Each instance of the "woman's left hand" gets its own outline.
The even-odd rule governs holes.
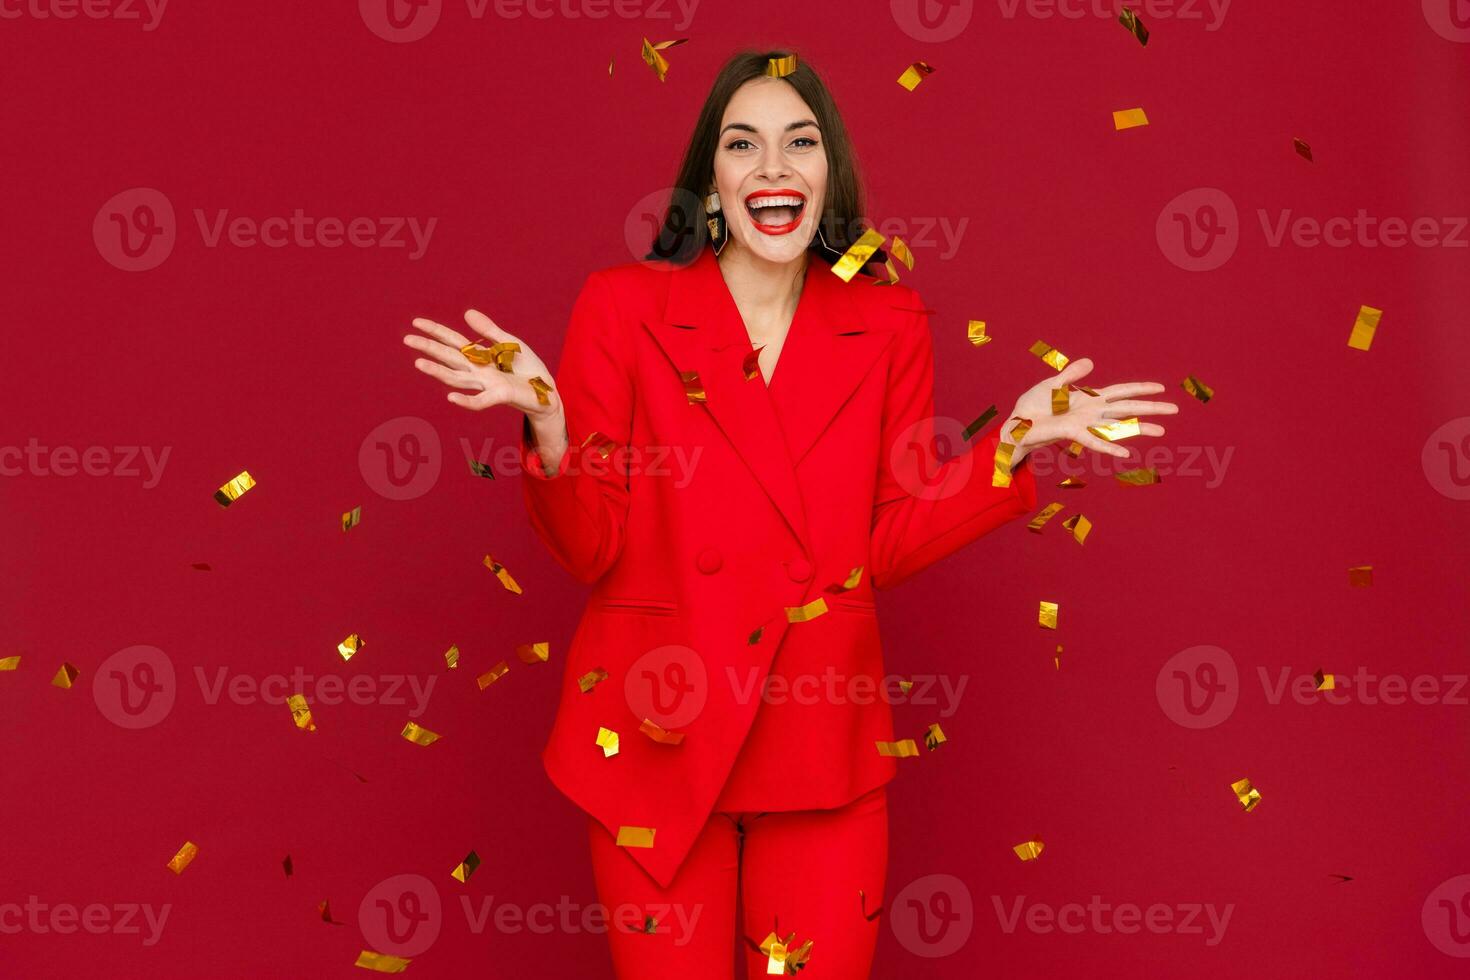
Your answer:
[[[1012,453],[1011,464],[1015,467],[1032,449],[1065,439],[1102,453],[1127,458],[1130,450],[1093,434],[1089,429],[1117,420],[1148,415],[1177,414],[1178,406],[1174,402],[1137,400],[1139,396],[1156,394],[1165,390],[1165,385],[1155,382],[1121,383],[1095,389],[1097,396],[1069,388],[1092,370],[1091,359],[1082,358],[1069,362],[1065,369],[1030,388],[1018,400],[1002,429],[1001,442],[1013,442],[1011,435],[1020,418],[1030,420],[1032,424]],[[1068,388],[1069,406],[1065,414],[1053,414],[1052,391],[1057,388]],[[1147,436],[1162,436],[1165,431],[1162,425],[1140,421],[1140,434]]]

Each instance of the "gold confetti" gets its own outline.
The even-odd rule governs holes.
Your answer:
[[[1306,141],[1298,137],[1293,139],[1293,146],[1296,152],[1305,159],[1310,162],[1314,162],[1311,147]]]
[[[471,850],[460,864],[456,866],[450,876],[463,883],[470,877],[481,864],[481,860],[475,851]]]
[[[1349,347],[1364,351],[1369,350],[1382,315],[1383,311],[1366,305],[1360,308],[1348,342]]]
[[[538,376],[527,379],[530,386],[531,386],[540,405],[549,405],[550,401],[547,395],[553,390],[549,384],[543,379]]]
[[[617,732],[600,726],[594,743],[601,748],[606,759],[617,755],[620,751],[619,736]]]
[[[290,878],[293,874],[293,863],[290,855],[289,854],[284,857],[282,863],[284,872],[286,877]]]
[[[1043,628],[1056,630],[1058,624],[1059,608],[1057,603],[1043,600],[1039,602],[1038,625]]]
[[[453,645],[444,653],[444,657],[446,664],[446,669],[457,669],[459,664],[460,652],[457,645]]]
[[[786,975],[787,969],[787,946],[772,933],[762,945],[762,951],[767,953],[768,958],[766,975]]]
[[[337,649],[344,662],[349,661],[365,647],[365,643],[359,635],[354,633],[348,636],[338,644]]]
[[[0,672],[13,671],[17,669],[21,660],[21,655],[15,655],[2,658],[0,658]]]
[[[986,334],[986,321],[978,320],[969,320],[967,326],[967,338],[972,345],[976,347],[982,346],[994,339]]]
[[[891,742],[883,741],[875,741],[879,756],[899,758],[916,757],[920,754],[916,742],[913,738]]]
[[[608,69],[608,74],[610,78],[613,74],[614,70],[615,56],[610,58]]]
[[[947,738],[938,723],[933,723],[927,729],[924,737],[926,748],[932,751],[936,750],[939,745],[946,742]]]
[[[1120,13],[1119,20],[1136,38],[1141,45],[1147,45],[1149,37],[1149,32],[1135,11],[1125,8]]]
[[[594,429],[583,441],[580,445],[581,449],[593,451],[601,458],[606,460],[616,446],[615,441]]]
[[[199,849],[197,845],[190,841],[186,841],[169,861],[166,866],[177,875],[181,874],[192,862],[198,854]]]
[[[1064,414],[1069,410],[1070,404],[1070,395],[1069,390],[1065,387],[1051,389],[1051,411],[1053,415],[1060,415]]]
[[[1367,565],[1348,567],[1349,585],[1357,588],[1370,587],[1373,583],[1373,565]]]
[[[1248,778],[1243,778],[1231,784],[1231,788],[1246,812],[1250,812],[1261,801],[1261,794],[1254,788]]]
[[[916,61],[904,71],[896,82],[911,92],[929,75],[936,70],[924,61]]]
[[[699,403],[707,402],[707,397],[705,389],[697,371],[680,372],[680,378],[684,388],[687,400],[690,404]]]
[[[414,722],[408,721],[401,733],[401,737],[420,746],[428,746],[440,739],[441,735],[420,726]]]
[[[1073,441],[1069,445],[1066,450],[1067,455],[1076,458],[1080,457],[1084,449],[1083,445],[1079,442]]]
[[[488,671],[478,676],[477,681],[478,687],[482,691],[490,685],[505,675],[509,671],[509,666],[507,662],[501,661],[494,666]]]
[[[1035,860],[1040,857],[1045,845],[1040,839],[1034,839],[1014,846],[1013,850],[1023,862]]]
[[[657,930],[657,921],[652,915],[645,915],[644,925],[641,931],[645,934],[656,934]]]
[[[620,826],[616,836],[616,845],[622,847],[653,848],[656,828],[650,828],[631,826]]]
[[[670,48],[687,42],[688,38],[652,43],[644,37],[641,52],[642,58],[656,74],[660,82],[664,82],[669,68],[669,61],[660,53]]]
[[[763,635],[764,627],[762,626],[752,631],[748,638],[748,645],[755,645],[759,643]]]
[[[1007,487],[1012,486],[1011,461],[1016,445],[1002,441],[998,442],[993,462],[992,487]]]
[[[807,622],[827,613],[828,609],[825,599],[820,596],[802,606],[792,607],[785,607],[786,616],[788,623],[796,623]]]
[[[824,591],[836,594],[854,589],[860,584],[865,566],[855,566],[842,582],[829,585]]]
[[[759,362],[759,356],[764,345],[757,347],[743,357],[742,364],[742,371],[746,381],[751,381],[760,373]]]
[[[855,274],[865,265],[884,240],[884,236],[872,229],[867,229],[831,267],[831,271],[845,282],[850,282]]]
[[[485,566],[494,572],[506,590],[518,595],[523,594],[523,591],[508,570],[491,556],[487,554],[483,560]]]
[[[1314,674],[1315,686],[1316,690],[1331,690],[1335,689],[1335,674],[1325,672],[1319,668]]]
[[[966,441],[971,440],[976,433],[982,429],[994,418],[997,413],[997,406],[992,404],[978,417],[968,425],[964,431],[963,436]]]
[[[513,373],[513,363],[515,354],[522,352],[519,344],[515,342],[497,342],[489,348],[490,355],[498,370],[504,373]]]
[[[221,507],[227,508],[256,485],[255,479],[246,471],[242,471],[236,477],[223,485],[215,492],[214,497]]]
[[[344,533],[357,526],[361,520],[361,507],[359,506],[349,511],[342,514],[341,521],[342,530]]]
[[[1069,386],[1070,390],[1081,391],[1092,397],[1100,397],[1099,392],[1092,388],[1084,385],[1074,383]]]
[[[903,694],[909,694],[915,682],[909,680],[900,680],[899,685]]]
[[[1061,489],[1080,489],[1086,487],[1086,482],[1078,478],[1072,477],[1068,477],[1056,486]]]
[[[1056,654],[1054,657],[1054,663],[1056,671],[1060,669],[1060,656],[1063,651],[1063,645],[1058,644],[1056,648]]]
[[[1120,110],[1112,112],[1115,131],[1119,131],[1127,129],[1150,125],[1142,107],[1125,110]]]
[[[354,965],[363,968],[376,972],[393,974],[402,973],[410,963],[412,959],[364,950],[359,955]]]
[[[609,675],[607,671],[601,667],[597,667],[578,678],[578,685],[581,692],[585,694],[593,690],[597,684],[607,679]]]
[[[334,925],[344,925],[345,923],[334,921],[331,915],[330,904],[329,900],[324,900],[318,904],[317,909],[323,921]]]
[[[516,646],[517,657],[525,664],[532,665],[549,661],[549,641],[530,643]]]
[[[1208,403],[1214,394],[1214,390],[1192,375],[1186,377],[1180,384],[1187,393],[1196,398],[1202,403]]]
[[[493,364],[495,360],[492,350],[483,346],[477,342],[472,342],[460,348],[460,352],[466,359],[472,363],[483,366]]]
[[[795,72],[798,64],[797,54],[793,53],[783,57],[769,59],[764,73],[766,76],[780,78],[788,76]]]
[[[1124,485],[1141,486],[1158,484],[1162,482],[1161,477],[1156,468],[1137,468],[1121,472],[1115,475],[1118,482]]]
[[[1041,533],[1046,523],[1064,508],[1063,504],[1054,502],[1046,506],[1027,526],[1029,530],[1035,533]]]
[[[1069,361],[1068,357],[1043,341],[1039,340],[1029,347],[1029,351],[1059,372],[1063,370]]]
[[[685,737],[684,733],[671,732],[663,728],[650,719],[644,719],[640,727],[640,731],[658,744],[677,746],[681,744]]]
[[[79,672],[77,667],[69,663],[64,662],[60,667],[50,683],[55,686],[65,689],[70,689],[78,678]]]
[[[1140,434],[1141,430],[1139,420],[1136,416],[1131,418],[1111,421],[1103,425],[1088,427],[1088,431],[1110,442],[1114,442]]]
[[[495,479],[494,473],[490,466],[475,459],[467,459],[471,472],[476,476],[488,479]]]
[[[316,726],[313,721],[308,703],[304,695],[297,694],[288,695],[287,704],[291,711],[294,723],[298,729],[312,732],[316,731]]]
[[[911,251],[903,240],[899,236],[895,235],[891,240],[891,244],[890,251],[893,257],[903,264],[911,271],[914,267],[914,258]]]
[[[1065,520],[1062,525],[1069,530],[1079,545],[1084,544],[1092,526],[1091,522],[1083,515],[1079,514]]]

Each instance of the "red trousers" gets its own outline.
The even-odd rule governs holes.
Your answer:
[[[810,980],[861,980],[868,976],[878,933],[887,859],[886,795],[881,787],[839,810],[712,814],[669,888],[663,889],[616,844],[613,836],[595,819],[589,819],[593,869],[600,902],[608,911],[610,944],[616,975],[622,980],[735,980],[735,948],[743,949],[747,978],[767,977],[768,957],[757,948],[773,930],[786,939],[794,932],[793,950],[809,939],[815,942],[801,976]],[[656,921],[652,934],[629,924],[645,923],[648,915]]]

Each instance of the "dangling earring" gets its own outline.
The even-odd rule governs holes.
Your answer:
[[[821,223],[818,222],[816,228],[816,236],[820,244],[820,248],[830,256],[840,256],[844,253],[834,248],[828,244],[823,233]]]
[[[712,190],[705,199],[704,207],[708,216],[707,225],[715,254],[719,255],[728,240],[728,230],[722,209],[722,204],[718,191]]]

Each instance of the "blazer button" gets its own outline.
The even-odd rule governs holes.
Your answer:
[[[799,558],[786,564],[789,577],[795,582],[807,582],[813,577],[813,568],[810,562]]]
[[[722,556],[718,550],[708,547],[701,550],[696,557],[696,567],[702,574],[714,574],[722,568],[723,561]]]

